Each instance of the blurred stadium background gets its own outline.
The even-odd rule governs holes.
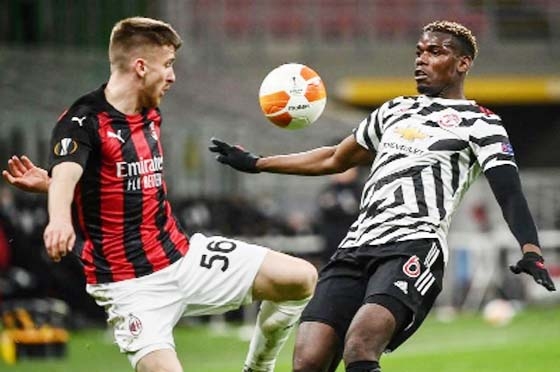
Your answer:
[[[560,81],[560,3],[556,0],[218,0],[0,0],[0,162],[5,162],[13,154],[27,154],[40,165],[46,166],[49,134],[59,114],[80,95],[97,87],[108,78],[107,42],[112,25],[123,17],[138,15],[160,18],[173,24],[185,40],[176,65],[177,81],[161,107],[164,114],[163,140],[166,147],[166,177],[176,212],[188,232],[201,231],[244,237],[306,257],[320,265],[320,253],[324,248],[317,197],[332,180],[327,177],[313,178],[267,175],[254,176],[237,173],[217,164],[206,148],[212,136],[239,143],[260,154],[301,151],[345,137],[375,107],[392,96],[414,93],[412,74],[415,44],[422,25],[437,19],[456,20],[471,28],[478,38],[480,53],[466,85],[468,96],[501,115],[515,149],[528,201],[536,219],[549,269],[560,288]],[[456,216],[450,235],[451,256],[446,287],[438,302],[441,315],[482,310],[492,299],[506,299],[518,307],[533,305],[559,307],[559,293],[548,293],[525,278],[514,277],[505,270],[520,253],[483,178],[471,189]],[[71,313],[63,327],[74,329],[103,325],[103,313],[83,293],[83,280],[76,262],[70,258],[55,266],[44,257],[41,236],[46,220],[44,197],[27,195],[0,184],[0,298],[6,312],[13,300],[59,298],[57,311]],[[256,101],[259,84],[269,70],[285,62],[299,62],[309,65],[321,74],[329,93],[327,108],[317,124],[297,132],[281,130],[266,122]],[[236,320],[252,317],[254,307],[225,318]],[[559,317],[551,324],[560,331]]]

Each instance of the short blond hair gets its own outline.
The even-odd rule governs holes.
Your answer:
[[[440,32],[449,34],[455,37],[459,42],[462,53],[469,56],[474,60],[478,53],[478,48],[476,38],[470,29],[459,23],[445,20],[439,20],[428,24],[423,27],[423,32]]]
[[[171,46],[177,51],[183,43],[181,38],[171,25],[159,20],[143,17],[132,17],[121,20],[115,24],[111,33],[109,47],[109,58],[111,65],[121,69],[125,66],[132,50],[143,47],[158,46]]]

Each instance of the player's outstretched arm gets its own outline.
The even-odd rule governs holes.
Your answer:
[[[212,145],[209,147],[210,151],[217,153],[216,159],[221,163],[229,165],[238,170],[253,173],[263,172],[313,176],[328,174],[339,173],[358,165],[370,164],[375,156],[366,149],[359,145],[351,135],[335,146],[320,147],[309,151],[284,155],[277,155],[261,157],[246,151],[240,147],[231,145],[215,138],[211,139]]]
[[[545,266],[538,240],[537,230],[522,190],[517,168],[507,165],[492,168],[486,171],[485,174],[498,203],[501,207],[504,218],[520,245],[522,250],[523,256],[515,265],[510,266],[510,270],[515,274],[519,274],[523,272],[532,276],[537,283],[543,286],[550,291],[555,291],[555,286]]]
[[[46,170],[35,165],[27,156],[24,155],[20,157],[12,156],[8,161],[8,170],[3,170],[2,175],[6,182],[24,191],[38,193],[47,193],[50,179]]]

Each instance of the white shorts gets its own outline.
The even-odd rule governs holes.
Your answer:
[[[111,283],[87,285],[86,290],[107,313],[109,323],[114,329],[114,338],[121,351],[127,354],[134,369],[140,359],[150,352],[161,349],[174,349],[173,328],[181,317],[222,313],[252,302],[252,285],[267,251],[264,247],[218,236],[207,237],[201,234],[194,234],[190,240],[190,248],[184,257],[167,268],[143,277]]]

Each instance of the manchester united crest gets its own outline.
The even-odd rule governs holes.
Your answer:
[[[442,127],[448,128],[451,127],[457,127],[461,122],[461,118],[455,111],[451,110],[448,111],[443,113],[438,121],[438,124]]]

